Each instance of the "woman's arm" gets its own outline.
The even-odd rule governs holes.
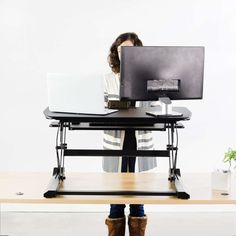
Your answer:
[[[103,84],[104,88],[104,107],[107,108],[108,108],[108,96],[107,85],[107,81],[106,76],[104,76],[104,80]]]

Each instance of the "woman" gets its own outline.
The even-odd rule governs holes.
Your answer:
[[[112,70],[112,73],[106,75],[105,78],[105,88],[104,88],[105,104],[110,100],[119,100],[120,74],[120,62],[121,46],[142,46],[142,42],[135,33],[124,33],[117,37],[110,49],[108,60],[110,66]],[[104,138],[103,142],[104,149],[129,149],[148,150],[153,149],[152,135],[150,131],[136,131],[130,130],[125,132],[120,130],[109,130],[104,132]],[[135,172],[135,165],[137,161],[139,171],[145,171],[156,167],[156,158],[128,157],[103,157],[103,169],[107,172]],[[111,204],[110,209],[110,213],[105,222],[108,226],[108,236],[121,236],[125,235],[125,216],[124,212],[125,206],[124,204]],[[144,212],[144,205],[138,204],[130,204],[130,214],[128,218],[129,231],[131,236],[138,236],[144,235],[147,222],[147,217]],[[139,106],[148,106],[150,102],[140,102]]]

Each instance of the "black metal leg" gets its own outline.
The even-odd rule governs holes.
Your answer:
[[[56,141],[56,145],[57,165],[58,166],[53,169],[53,175],[48,186],[47,190],[44,194],[44,197],[48,198],[52,198],[57,196],[62,182],[65,178],[64,159],[65,157],[64,152],[67,147],[66,142],[65,144],[66,138],[66,125],[64,122],[60,122],[59,125],[59,139],[60,143],[58,146],[58,135],[57,133]]]
[[[57,153],[59,149],[60,151],[60,155],[58,167],[59,173],[59,179],[64,180],[65,178],[65,171],[64,167],[65,161],[65,157],[64,152],[67,147],[66,140],[66,124],[64,122],[60,122],[60,146],[57,147]]]
[[[168,142],[167,149],[171,150],[170,151],[170,159],[169,164],[170,162],[169,171],[169,176],[168,180],[172,182],[173,181],[175,189],[176,189],[176,196],[181,199],[189,199],[190,197],[190,196],[185,190],[183,184],[181,180],[181,176],[180,169],[178,169],[176,168],[177,162],[177,155],[178,147],[176,146],[174,146],[174,140],[175,125],[174,123],[170,124],[170,126],[171,129],[169,134],[169,129],[168,132]]]

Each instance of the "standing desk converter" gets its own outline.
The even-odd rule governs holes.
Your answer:
[[[180,169],[177,168],[178,136],[177,130],[185,127],[178,122],[189,120],[191,117],[191,113],[186,107],[173,107],[173,111],[182,113],[183,115],[179,117],[175,116],[165,116],[155,117],[146,114],[146,111],[157,110],[157,107],[153,108],[132,108],[125,110],[120,110],[114,113],[102,116],[100,115],[94,115],[51,112],[48,107],[44,110],[44,114],[47,119],[55,120],[50,125],[50,127],[57,127],[58,129],[56,136],[56,145],[57,167],[54,167],[52,176],[44,197],[49,198],[55,197],[61,195],[107,195],[142,196],[174,196],[183,199],[187,199],[191,197],[185,190],[181,178]],[[72,190],[69,191],[59,190],[66,178],[64,164],[66,156],[138,156],[143,158],[154,157],[166,157],[169,162],[168,182],[169,180],[173,186],[173,191],[150,191],[125,190],[115,191],[102,191],[104,190],[94,191]],[[168,134],[168,141],[165,150],[120,150],[86,149],[68,149],[66,141],[66,130],[85,130],[89,131],[94,130],[128,130],[130,129],[138,130],[161,131],[166,131]],[[175,134],[177,139],[175,142]]]

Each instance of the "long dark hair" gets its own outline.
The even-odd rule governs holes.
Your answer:
[[[124,33],[118,36],[111,46],[110,49],[109,55],[108,57],[108,61],[109,65],[114,73],[119,73],[120,71],[120,62],[117,49],[119,45],[121,45],[124,41],[129,40],[133,43],[134,46],[142,46],[142,41],[138,38],[137,34],[136,34],[132,32],[127,32],[129,33]]]

